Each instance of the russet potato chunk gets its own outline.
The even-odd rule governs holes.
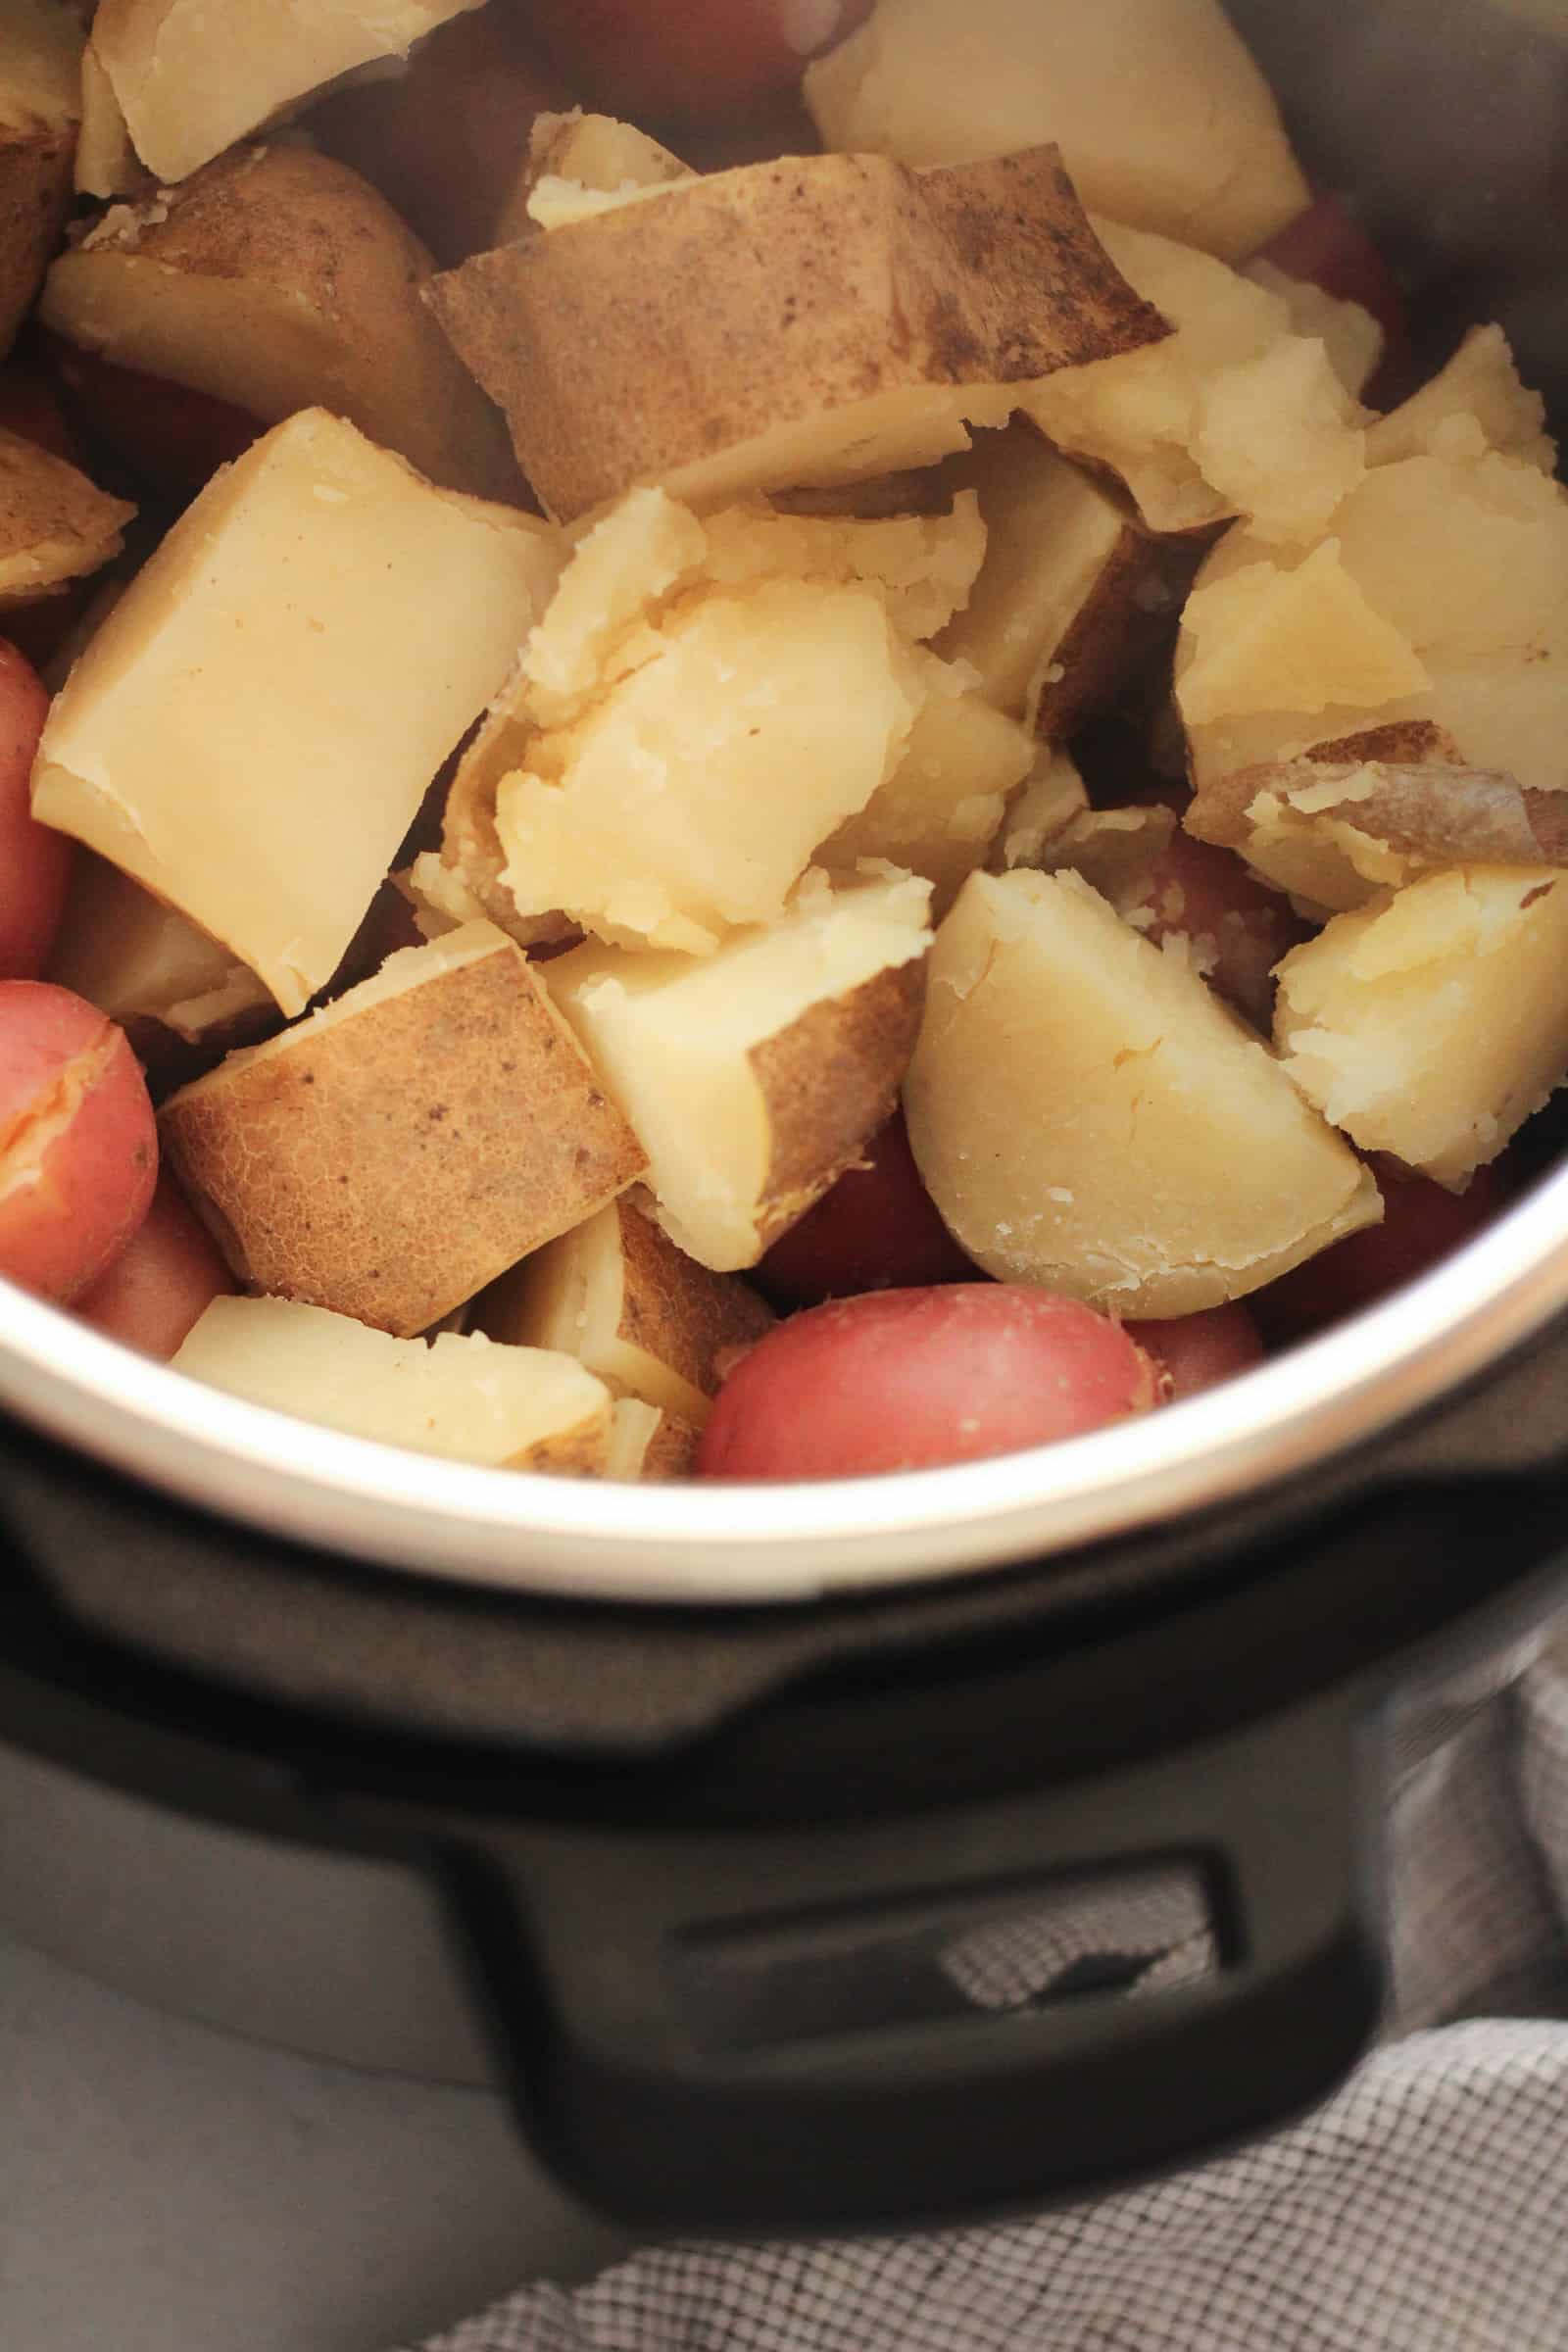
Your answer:
[[[108,862],[85,851],[77,853],[66,905],[46,977],[79,994],[126,1030],[139,1056],[150,1065],[166,1061],[175,1042],[190,1046],[249,1042],[278,1020],[274,1002],[263,983],[223,947]]]
[[[550,527],[510,509],[437,489],[344,421],[311,410],[272,429],[195,499],[97,630],[52,709],[33,773],[33,813],[92,847],[226,947],[263,979],[285,1013],[296,1014],[336,970],[441,762],[500,685],[555,577],[561,557]]]
[[[132,505],[104,493],[79,469],[21,435],[0,427],[0,615],[10,606],[26,604],[103,566],[122,551],[123,529],[137,512]]]
[[[634,1397],[616,1397],[612,1403],[611,1436],[603,1475],[612,1480],[656,1482],[684,1478],[692,1473],[702,1429],[677,1415]]]
[[[435,272],[432,258],[374,188],[346,165],[301,148],[273,144],[233,148],[175,188],[110,211],[84,240],[52,264],[38,313],[45,324],[71,342],[113,363],[230,403],[269,424],[315,406],[347,417],[377,445],[396,451],[434,482],[488,498],[512,499],[521,494],[502,419],[461,366],[419,298],[419,286]]]
[[[577,1357],[618,1397],[636,1397],[700,1429],[720,1383],[719,1361],[726,1351],[755,1343],[776,1319],[759,1295],[735,1276],[712,1273],[676,1248],[634,1195],[619,1197],[594,1217],[532,1254],[474,1302],[470,1325],[510,1344],[561,1350]]]
[[[432,1340],[397,1338],[318,1307],[276,1298],[220,1298],[205,1310],[172,1359],[172,1368],[250,1400],[359,1437],[491,1467],[596,1475],[606,1468],[612,1432],[609,1393],[571,1356],[534,1348],[500,1346],[483,1337],[442,1333]]]
[[[662,187],[694,175],[680,158],[643,131],[616,119],[577,109],[565,114],[544,113],[536,117],[530,134],[527,159],[514,191],[502,208],[491,245],[501,246],[529,233],[592,215],[608,199],[619,200],[639,190]]]
[[[228,0],[220,8],[210,0],[101,0],[93,24],[93,42],[143,163],[162,182],[176,182],[322,85],[373,60],[405,56],[416,39],[480,0]]]
[[[737,933],[712,956],[699,959],[588,945],[547,962],[543,976],[645,1150],[660,1224],[686,1253],[718,1273],[746,1269],[825,1192],[891,1113],[918,1026],[927,948],[929,885],[906,875],[834,889],[809,876],[789,912],[769,927]]]
[[[959,1246],[999,1280],[1041,1284],[1126,1318],[1181,1317],[1244,1296],[1383,1213],[1376,1184],[1351,1151],[1304,1102],[1264,1043],[1220,1005],[1197,974],[1139,936],[1074,872],[973,876],[937,936],[922,1032],[904,1087],[909,1140],[926,1186]]]
[[[1156,310],[1134,296],[1096,239],[1053,148],[918,175],[877,155],[789,158],[679,182],[474,258],[432,281],[426,295],[466,364],[507,414],[518,462],[549,512],[564,521],[605,506],[637,484],[658,483],[688,504],[706,508],[769,489],[865,479],[967,447],[965,420],[1004,422],[1016,385],[1060,368],[1159,340],[1168,330]]]
[[[1276,1036],[1288,1071],[1303,1094],[1364,1150],[1386,1152],[1455,1191],[1492,1158],[1568,1074],[1568,870],[1477,865],[1430,875],[1360,909],[1337,915],[1317,937],[1292,951],[1279,965]]]
[[[1095,209],[1236,260],[1253,251],[1306,207],[1309,192],[1290,149],[1273,96],[1216,0],[881,0],[865,24],[806,71],[805,95],[827,146],[888,153],[913,165],[953,163],[1056,139],[1086,202]]]
[[[581,1222],[643,1174],[644,1155],[527,960],[493,925],[475,924],[390,956],[377,974],[271,1041],[229,1055],[216,1070],[171,1097],[160,1115],[163,1141],[240,1280],[253,1289],[316,1304],[403,1336],[427,1329],[533,1250]]]
[[[1545,405],[1541,396],[1522,385],[1506,336],[1500,327],[1491,324],[1471,328],[1444,368],[1395,410],[1369,425],[1366,444],[1368,464],[1382,465],[1420,455],[1481,455],[1487,448],[1533,466],[1549,476],[1556,471],[1557,446],[1545,430]]]
[[[0,0],[0,361],[9,351],[62,235],[71,207],[74,154],[80,111],[80,62],[84,39],[80,13],[66,0]]]

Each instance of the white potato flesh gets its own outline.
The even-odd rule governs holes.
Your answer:
[[[1293,277],[1266,259],[1258,258],[1245,264],[1241,274],[1285,302],[1296,334],[1322,342],[1334,370],[1348,393],[1359,396],[1376,370],[1388,340],[1383,327],[1371,313],[1353,301],[1334,296],[1311,280]],[[1373,463],[1370,437],[1378,428],[1376,424],[1369,428],[1367,463]]]
[[[1276,1039],[1290,1074],[1303,1094],[1363,1149],[1391,1153],[1450,1189],[1461,1190],[1476,1168],[1489,1162],[1568,1074],[1568,872],[1532,867],[1477,866],[1429,876],[1367,907],[1336,916],[1316,938],[1290,952],[1278,968]]]
[[[274,1014],[272,999],[261,980],[220,944],[108,862],[84,851],[75,858],[70,891],[46,976],[81,996],[117,1022],[137,1030],[150,1021],[191,1044],[244,1016]]]
[[[1488,448],[1533,466],[1549,476],[1556,471],[1557,446],[1545,430],[1545,403],[1521,383],[1506,335],[1498,325],[1489,324],[1471,328],[1446,366],[1402,404],[1367,428],[1366,453],[1368,466],[1379,466],[1421,455],[1480,456]]]
[[[605,1469],[612,1426],[609,1392],[569,1354],[498,1345],[482,1335],[399,1339],[318,1307],[279,1298],[220,1298],[208,1306],[172,1359],[173,1369],[257,1403],[356,1436],[484,1466],[591,1474]]]
[[[881,0],[866,24],[806,72],[805,97],[829,147],[879,151],[915,165],[957,162],[1055,140],[1087,204],[1116,219],[1162,231],[1234,260],[1254,250],[1306,207],[1310,194],[1292,154],[1272,94],[1216,0],[1054,0],[1051,6],[1008,0]]]
[[[528,515],[434,487],[339,418],[306,411],[265,436],[194,500],[99,628],[51,710],[33,775],[33,813],[95,849],[229,949],[294,1015],[336,970],[442,760],[501,684],[560,567],[555,533]]]
[[[932,955],[925,1021],[904,1091],[909,1137],[924,1182],[959,1245],[998,1280],[1045,1285],[1128,1318],[1176,1318],[1243,1297],[1383,1213],[1376,1184],[1353,1152],[1298,1093],[1265,1044],[1228,1013],[1195,973],[1140,937],[1075,873],[974,876],[941,929]]]
[[[836,1179],[891,1111],[918,1023],[923,961],[930,944],[927,883],[904,875],[833,891],[810,877],[788,913],[765,929],[740,932],[706,960],[588,945],[543,964],[542,975],[646,1152],[660,1223],[685,1252],[716,1272],[743,1270]]]

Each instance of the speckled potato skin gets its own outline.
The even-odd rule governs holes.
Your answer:
[[[892,1114],[920,1031],[926,987],[926,962],[921,957],[878,972],[845,997],[817,1002],[790,1025],[751,1051],[750,1062],[770,1112],[771,1155],[757,1218],[757,1259],[834,1185]]]
[[[1191,585],[1204,547],[1200,537],[1151,534],[1130,521],[1090,594],[1055,648],[1040,697],[1034,724],[1041,739],[1054,744],[1063,742],[1086,719],[1107,707],[1128,679],[1158,651]]]
[[[72,203],[75,128],[14,128],[0,124],[0,360],[7,355],[59,244]]]
[[[106,494],[74,466],[19,434],[0,428],[0,613],[10,604],[24,604],[75,577],[93,572],[121,551],[122,527],[136,514],[134,506]]]
[[[564,520],[774,428],[910,388],[1013,383],[1158,341],[1169,331],[1159,314],[1130,290],[1096,239],[1053,147],[1020,156],[916,174],[882,157],[831,155],[785,159],[692,180],[660,195],[481,254],[430,282],[425,294],[465,361],[507,414],[519,465],[551,514]]]
[[[732,1276],[712,1273],[678,1249],[653,1220],[651,1202],[646,1210],[629,1197],[616,1203],[625,1282],[619,1337],[658,1358],[700,1393],[711,1397],[721,1384],[715,1362],[724,1351],[754,1344],[776,1320],[770,1308],[748,1285]]]
[[[238,1054],[169,1100],[160,1117],[164,1143],[239,1279],[252,1289],[326,1307],[406,1338],[426,1329],[524,1255],[595,1212],[643,1173],[644,1157],[623,1118],[602,1092],[577,1043],[519,953],[509,946],[285,1045]]]

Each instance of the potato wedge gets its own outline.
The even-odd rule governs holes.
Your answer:
[[[1200,978],[1126,926],[1080,876],[1023,871],[972,878],[937,936],[924,1023],[903,1091],[910,1143],[926,1186],[959,1246],[999,1280],[1046,1285],[1120,1316],[1179,1317],[1243,1297],[1382,1213],[1374,1180],[1337,1134],[1309,1108],[1265,1046],[1220,1005]]]
[[[833,890],[808,883],[788,914],[765,929],[740,933],[704,960],[587,945],[546,963],[543,977],[642,1142],[661,1225],[686,1253],[718,1273],[746,1269],[829,1188],[891,1112],[918,1025],[929,935],[927,884],[905,876]]]
[[[170,1097],[160,1115],[163,1141],[239,1279],[252,1289],[319,1305],[403,1336],[426,1330],[533,1250],[581,1222],[643,1174],[644,1156],[529,963],[492,925],[474,924],[389,957],[377,974],[272,1040],[230,1055],[213,1072]]]
[[[46,976],[80,995],[126,1030],[142,1061],[161,1067],[173,1045],[234,1045],[252,1040],[277,1021],[275,1003],[261,979],[221,945],[106,860],[84,851],[77,854],[66,906]]]
[[[1568,1076],[1568,872],[1530,866],[1472,866],[1427,876],[1358,910],[1338,914],[1317,937],[1291,952],[1280,964],[1275,1036],[1287,1070],[1306,1098],[1365,1150],[1388,1152],[1457,1192]]]
[[[263,1405],[363,1438],[495,1468],[595,1474],[605,1470],[610,1445],[611,1401],[606,1390],[571,1357],[445,1332],[433,1340],[399,1339],[321,1308],[281,1298],[224,1298],[208,1306],[172,1360],[173,1369]]]
[[[468,367],[506,412],[519,464],[549,512],[565,520],[601,507],[639,483],[661,483],[683,502],[707,508],[760,490],[868,478],[967,447],[966,419],[1002,423],[1013,404],[1010,387],[1060,368],[1158,341],[1167,330],[1158,313],[1133,295],[1101,250],[1052,148],[997,162],[917,175],[878,156],[790,158],[695,179],[473,259],[432,281],[425,294]]]
[[[1054,0],[1048,6],[1009,0],[882,0],[860,29],[806,70],[804,92],[827,146],[891,154],[911,165],[949,164],[1056,140],[1086,203],[1113,218],[1159,231],[1232,260],[1250,254],[1305,208],[1309,197],[1268,86],[1215,0]]]
[[[100,0],[93,25],[93,44],[131,132],[137,155],[162,183],[176,182],[336,77],[374,60],[406,56],[415,40],[480,0],[228,0],[220,10],[206,0]]]
[[[80,13],[64,0],[0,0],[0,361],[6,357],[59,243],[71,209],[74,153],[80,113],[80,62],[85,39]]]
[[[496,689],[554,580],[561,556],[549,527],[514,511],[434,488],[346,422],[311,410],[272,429],[193,502],[98,630],[52,709],[33,775],[33,812],[95,849],[225,946],[265,981],[290,1015],[332,976],[442,761]]]
[[[526,166],[513,194],[502,208],[492,245],[500,245],[527,235],[536,227],[549,228],[599,211],[594,197],[621,198],[640,190],[659,188],[694,176],[689,167],[661,143],[627,122],[578,109],[565,113],[543,113],[535,119],[530,137]]]
[[[753,1289],[732,1275],[711,1273],[674,1246],[634,1194],[621,1196],[592,1218],[531,1255],[474,1301],[471,1325],[508,1344],[560,1350],[575,1356],[618,1397],[635,1397],[701,1429],[721,1380],[716,1364],[726,1351],[754,1344],[774,1322],[772,1311]]]
[[[101,492],[80,469],[18,434],[0,427],[0,610],[29,603],[102,567],[122,551],[123,530],[136,514],[134,506]]]
[[[612,1402],[611,1439],[603,1475],[609,1479],[627,1481],[662,1481],[687,1477],[693,1469],[701,1429],[678,1416],[635,1398],[622,1396]]]
[[[1200,547],[1144,530],[1119,495],[1054,452],[1027,423],[978,437],[971,451],[943,468],[945,482],[976,492],[987,535],[985,560],[970,596],[934,644],[943,658],[974,666],[987,699],[1051,741],[1062,740],[1107,703],[1171,631],[1199,563]]]
[[[461,366],[417,294],[436,268],[430,256],[374,188],[345,164],[292,145],[249,145],[228,151],[178,187],[132,207],[116,206],[84,240],[53,264],[40,302],[40,318],[55,333],[115,365],[195,389],[272,424],[308,407],[330,410],[444,486],[517,504],[521,491],[501,416]]]

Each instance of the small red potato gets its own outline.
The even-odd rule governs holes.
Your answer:
[[[1151,1356],[1166,1383],[1166,1400],[1173,1402],[1214,1387],[1263,1362],[1266,1353],[1255,1320],[1244,1302],[1236,1301],[1176,1319],[1130,1322],[1125,1326],[1128,1336]]]
[[[1375,1302],[1423,1274],[1478,1233],[1506,1203],[1508,1189],[1494,1169],[1478,1169],[1463,1194],[1456,1194],[1380,1154],[1373,1163],[1384,1202],[1384,1221],[1334,1245],[1257,1293],[1250,1302],[1267,1343],[1276,1348],[1308,1338]]]
[[[785,1309],[815,1305],[827,1299],[865,1292],[985,1280],[952,1238],[918,1176],[901,1111],[868,1143],[861,1157],[806,1215],[773,1245],[749,1277],[772,1304]]]
[[[157,1177],[158,1150],[154,1113],[142,1072],[122,1030],[71,991],[31,980],[0,981],[0,1273],[57,1302],[68,1302],[98,1279],[136,1232],[149,1208]]]
[[[1339,301],[1353,301],[1369,313],[1383,329],[1387,340],[1377,369],[1361,396],[1368,406],[1381,410],[1393,407],[1411,390],[1411,333],[1407,303],[1401,285],[1372,240],[1338,197],[1326,191],[1318,193],[1309,207],[1267,243],[1255,258],[1269,262],[1290,276],[1314,283]]]
[[[74,1300],[74,1313],[103,1333],[157,1359],[170,1360],[213,1298],[233,1294],[236,1288],[227,1266],[171,1170],[161,1172],[150,1208],[142,1224],[105,1273]]]
[[[798,85],[806,63],[845,39],[870,13],[873,0],[682,0],[678,9],[650,0],[535,0],[528,17],[536,36],[557,64],[580,83],[582,101],[640,122],[698,121],[786,93]]]
[[[819,1306],[777,1326],[744,1356],[721,1390],[697,1451],[699,1476],[762,1479],[831,1478],[935,1466],[985,1457],[1074,1436],[1146,1409],[1157,1400],[1157,1377],[1149,1359],[1121,1327],[1094,1310],[1049,1292],[1016,1286],[965,1284],[868,1294]]]
[[[0,637],[0,980],[33,979],[39,974],[58,928],[70,878],[74,845],[68,837],[35,821],[30,812],[29,782],[33,759],[49,706],[49,697],[30,662],[14,644]]]

